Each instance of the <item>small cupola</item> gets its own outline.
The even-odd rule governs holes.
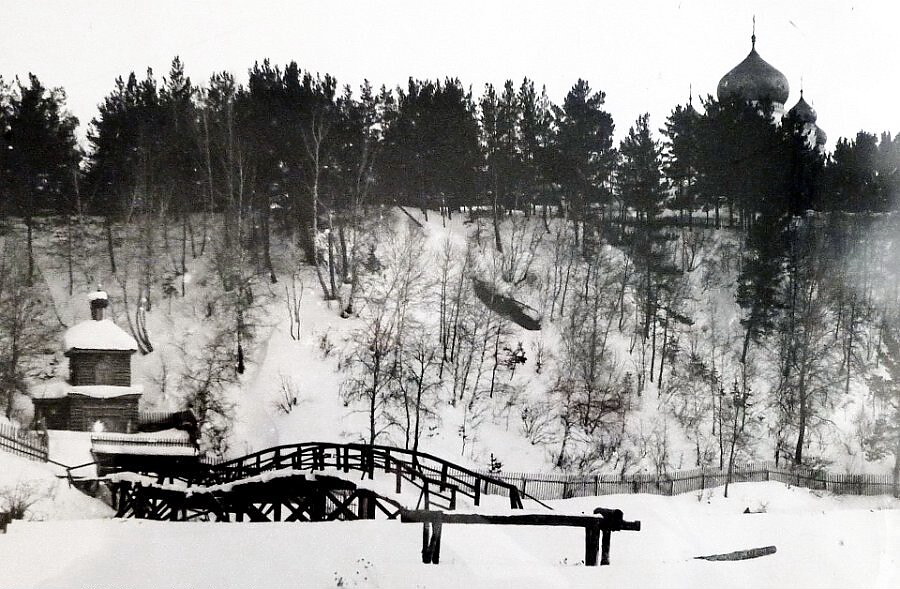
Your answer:
[[[108,298],[108,294],[99,287],[98,290],[93,292],[88,295],[91,313],[91,319],[95,321],[100,321],[104,319],[104,312],[109,303]]]
[[[803,96],[803,91],[801,88],[801,95],[799,100],[795,106],[789,110],[789,114],[804,124],[812,124],[816,123],[817,117],[817,113],[805,100]]]

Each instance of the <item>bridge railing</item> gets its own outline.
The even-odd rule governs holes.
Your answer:
[[[424,492],[426,488],[432,502],[441,498],[456,505],[455,495],[459,493],[472,499],[475,505],[479,505],[483,494],[490,488],[493,492],[507,494],[512,508],[522,508],[521,494],[516,485],[474,471],[426,453],[380,445],[327,443],[312,442],[274,447],[231,460],[208,466],[208,471],[197,478],[196,484],[220,484],[258,475],[265,471],[289,468],[300,470],[321,470],[327,468],[334,468],[348,472],[352,470],[367,473],[372,476],[377,469],[389,473],[399,470],[402,478],[415,484]]]

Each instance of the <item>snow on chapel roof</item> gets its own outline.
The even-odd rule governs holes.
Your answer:
[[[137,343],[131,336],[112,321],[107,319],[101,320],[86,320],[74,326],[66,331],[64,337],[64,351],[68,352],[73,349],[90,350],[137,351]]]

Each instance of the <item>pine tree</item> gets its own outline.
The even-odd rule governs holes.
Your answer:
[[[35,271],[33,248],[34,217],[40,211],[49,209],[69,213],[80,157],[75,137],[78,120],[65,111],[65,94],[62,89],[47,90],[35,75],[29,74],[28,85],[17,79],[15,88],[9,98],[5,110],[3,135],[6,149],[1,164],[0,189],[9,195],[12,210],[24,219],[27,236],[27,284],[31,284]]]
[[[665,172],[674,189],[674,197],[672,205],[682,216],[687,213],[689,223],[692,223],[693,213],[697,205],[697,160],[699,147],[697,143],[698,128],[700,116],[690,103],[687,107],[677,106],[667,119],[662,133],[667,137],[665,148]]]
[[[584,224],[592,205],[597,204],[604,208],[608,204],[609,182],[615,159],[612,138],[614,124],[611,115],[602,109],[606,95],[601,91],[594,93],[586,81],[579,79],[566,96],[562,106],[554,109],[557,132],[555,145],[556,155],[553,165],[555,181],[561,185],[569,202],[569,211],[576,228]]]
[[[521,112],[518,133],[521,158],[521,188],[528,202],[535,203],[538,199],[547,197],[550,192],[547,179],[550,155],[549,151],[553,136],[552,121],[552,106],[544,88],[538,97],[533,82],[526,77],[520,86],[517,97]],[[548,208],[544,206],[545,214]]]
[[[622,141],[619,148],[620,160],[616,175],[617,185],[623,206],[633,209],[637,214],[639,221],[645,223],[652,223],[663,209],[668,195],[666,183],[662,173],[662,147],[651,135],[649,125],[649,113],[640,116]]]
[[[492,210],[495,246],[498,252],[503,252],[503,245],[499,225],[500,208],[501,180],[503,169],[501,162],[501,143],[499,125],[499,102],[494,86],[490,83],[486,85],[479,103],[482,145],[484,150],[487,175],[488,196]]]

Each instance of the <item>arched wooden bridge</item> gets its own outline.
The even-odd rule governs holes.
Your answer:
[[[379,517],[423,524],[422,562],[438,564],[443,525],[468,524],[566,526],[585,529],[585,565],[608,564],[611,532],[623,530],[640,530],[640,522],[626,522],[621,511],[599,508],[591,515],[542,514],[528,513],[520,515],[455,512],[463,501],[472,507],[479,507],[485,494],[506,495],[511,509],[523,509],[522,495],[516,486],[428,454],[389,446],[314,442],[279,446],[220,463],[167,462],[156,456],[133,455],[103,479],[111,488],[116,516],[175,521],[201,520],[230,522],[317,521],[372,519]],[[549,506],[527,497],[549,510]]]
[[[221,463],[171,464],[147,457],[134,456],[128,465],[107,476],[118,517],[133,517],[164,520],[269,521],[322,521],[338,519],[370,519],[380,516],[396,518],[403,509],[455,510],[463,503],[477,507],[486,493],[506,496],[512,509],[523,508],[521,493],[515,485],[482,474],[429,454],[389,446],[311,442],[274,447]]]

